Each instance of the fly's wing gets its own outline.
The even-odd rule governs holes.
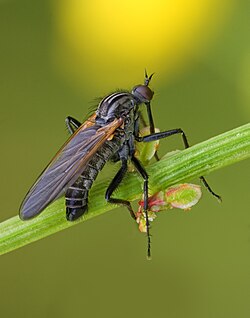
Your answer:
[[[40,213],[47,206],[53,201],[64,193],[70,185],[72,185],[80,175],[93,155],[103,144],[107,139],[111,138],[116,129],[123,123],[123,119],[115,119],[113,122],[103,127],[92,122],[88,121],[82,124],[61,148],[28,192],[21,205],[20,210],[20,219],[25,220],[32,218]]]

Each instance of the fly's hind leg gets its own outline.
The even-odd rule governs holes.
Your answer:
[[[105,197],[108,202],[116,204],[120,204],[126,206],[128,209],[133,219],[137,219],[129,201],[113,198],[111,197],[113,193],[117,188],[121,182],[127,170],[127,159],[123,158],[121,158],[122,164],[121,168],[119,170],[112,181],[111,182],[106,192]],[[144,180],[144,210],[146,218],[146,224],[147,234],[148,244],[147,255],[150,260],[151,254],[151,243],[149,230],[148,209],[148,175],[147,173],[139,161],[139,160],[132,156],[131,159],[135,167]]]
[[[127,171],[127,159],[123,158],[121,159],[122,165],[121,167],[109,185],[107,190],[106,191],[105,198],[109,203],[118,204],[124,205],[129,211],[133,219],[136,219],[135,213],[134,212],[129,201],[120,199],[114,198],[111,197],[113,193],[118,187],[122,180],[124,176]]]

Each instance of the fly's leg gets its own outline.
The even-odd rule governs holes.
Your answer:
[[[114,198],[111,197],[113,193],[117,188],[121,182],[124,176],[127,171],[127,159],[121,157],[122,165],[121,167],[111,182],[107,190],[105,195],[105,199],[110,203],[119,204],[123,205],[127,207],[133,219],[137,219],[134,212],[129,201],[120,199]],[[145,170],[142,166],[138,159],[133,156],[132,157],[131,159],[135,167],[142,177],[143,177],[144,181],[144,209],[146,217],[147,239],[148,237],[148,248],[147,255],[149,259],[151,256],[151,243],[149,230],[148,209],[148,176]]]
[[[107,191],[106,189],[105,199],[110,203],[123,205],[127,207],[133,219],[136,219],[136,217],[129,201],[120,199],[114,198],[111,197],[113,193],[117,188],[121,182],[124,176],[127,171],[127,159],[123,158],[120,160],[122,161],[122,165],[121,167],[109,185]]]
[[[151,134],[155,133],[155,129],[152,113],[150,103],[146,103],[147,110],[149,123],[150,131]],[[147,125],[147,124],[144,118],[142,113],[140,112],[139,114],[140,120],[143,126],[146,127]],[[158,155],[157,150],[154,155],[154,156],[156,160],[157,161],[161,160],[160,159]]]
[[[147,104],[146,102],[147,111],[149,120],[150,130],[150,134],[154,134],[155,132],[155,127],[152,114],[150,102],[148,102]],[[157,150],[154,155],[154,156],[156,160],[157,161],[161,160],[160,159],[158,155]]]
[[[148,216],[148,175],[144,168],[140,162],[136,157],[132,156],[131,159],[135,167],[144,180],[144,192],[143,190],[144,196],[144,205],[143,207],[145,215],[146,221],[146,227],[148,244],[147,253],[148,259],[152,258],[151,257],[151,247],[150,230],[149,232],[150,226]]]
[[[81,125],[81,123],[79,121],[72,117],[68,116],[67,118],[66,116],[65,123],[66,121],[66,126],[70,134],[73,134]]]
[[[177,134],[181,134],[182,138],[185,148],[189,148],[189,144],[186,136],[183,130],[179,128],[175,129],[157,133],[153,133],[153,134],[141,137],[137,136],[135,137],[136,141],[141,142],[148,142],[157,140],[171,136]],[[222,200],[220,196],[214,192],[208,184],[206,180],[203,176],[200,176],[200,179],[203,184],[207,190],[221,202]]]

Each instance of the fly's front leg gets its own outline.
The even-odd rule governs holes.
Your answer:
[[[129,201],[120,199],[114,198],[111,197],[113,193],[118,187],[122,180],[124,176],[127,171],[127,159],[123,158],[120,160],[122,161],[122,165],[121,167],[111,182],[106,191],[105,198],[109,203],[118,204],[119,204],[123,205],[127,207],[133,219],[136,219],[136,217]]]
[[[144,205],[143,207],[145,215],[146,221],[146,226],[147,236],[148,242],[147,255],[150,260],[151,256],[151,247],[150,230],[149,232],[150,226],[148,216],[148,175],[144,168],[140,162],[136,157],[132,156],[131,159],[135,167],[144,180]]]
[[[157,140],[169,137],[170,136],[177,134],[181,134],[182,138],[185,148],[189,148],[189,144],[186,136],[183,130],[179,128],[175,129],[169,130],[168,131],[156,133],[149,135],[141,137],[136,136],[135,139],[136,141],[141,142],[148,142]],[[208,191],[220,201],[222,201],[221,197],[213,191],[209,185],[206,180],[203,176],[200,176],[200,179],[203,184]]]
[[[150,102],[147,102],[146,105],[147,111],[149,122],[150,128],[150,132],[151,134],[155,133],[155,127],[152,113],[151,106]],[[157,162],[158,161],[160,160],[158,155],[157,150],[154,155],[154,156]]]
[[[150,103],[146,103],[147,110],[149,123],[150,131],[151,135],[153,133],[155,133],[155,128],[152,114],[151,110]],[[146,128],[147,124],[144,118],[142,113],[139,113],[139,117],[142,124],[144,128],[145,126]],[[160,159],[158,155],[157,150],[154,155],[154,156],[156,160],[157,161],[161,160]],[[139,136],[139,128],[137,132],[135,131],[136,136]],[[139,127],[139,122],[138,125]]]
[[[183,130],[179,128],[178,129],[174,129],[162,132],[156,133],[155,133],[141,137],[137,136],[135,137],[136,141],[141,142],[148,142],[155,141],[161,139],[166,138],[173,135],[177,134],[181,134],[185,148],[188,148],[189,146],[186,136]]]
[[[81,123],[79,121],[72,117],[68,116],[67,118],[66,116],[65,123],[66,121],[66,126],[70,134],[73,134],[81,125]]]

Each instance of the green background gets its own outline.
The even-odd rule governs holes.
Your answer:
[[[146,239],[138,230],[125,210],[121,208],[5,255],[0,258],[0,317],[143,317],[250,317],[250,239],[249,188],[249,160],[218,171],[207,178],[212,188],[223,196],[223,203],[219,204],[205,190],[201,202],[188,213],[175,210],[161,214],[153,224],[152,231],[153,260],[149,262],[145,259]],[[17,214],[19,205],[28,188],[68,135],[64,125],[64,118],[69,115],[83,119],[94,99],[104,92],[88,84],[88,77],[81,91],[64,78],[54,63],[52,50],[55,33],[53,25],[53,11],[50,1],[25,1],[0,1],[0,86],[1,212],[0,217],[2,221]],[[161,74],[152,84],[157,93],[153,105],[155,121],[161,130],[180,127],[186,131],[190,141],[193,144],[248,122],[250,113],[249,102],[250,57],[249,34],[249,1],[238,1],[232,16],[216,40],[187,68],[167,84]],[[161,155],[172,149],[182,148],[180,138],[175,137],[161,143]],[[142,80],[143,70],[138,69],[138,78],[131,78],[128,89]],[[108,175],[115,174],[115,168],[109,165],[104,172]],[[112,90],[120,86],[119,79],[114,78]]]

